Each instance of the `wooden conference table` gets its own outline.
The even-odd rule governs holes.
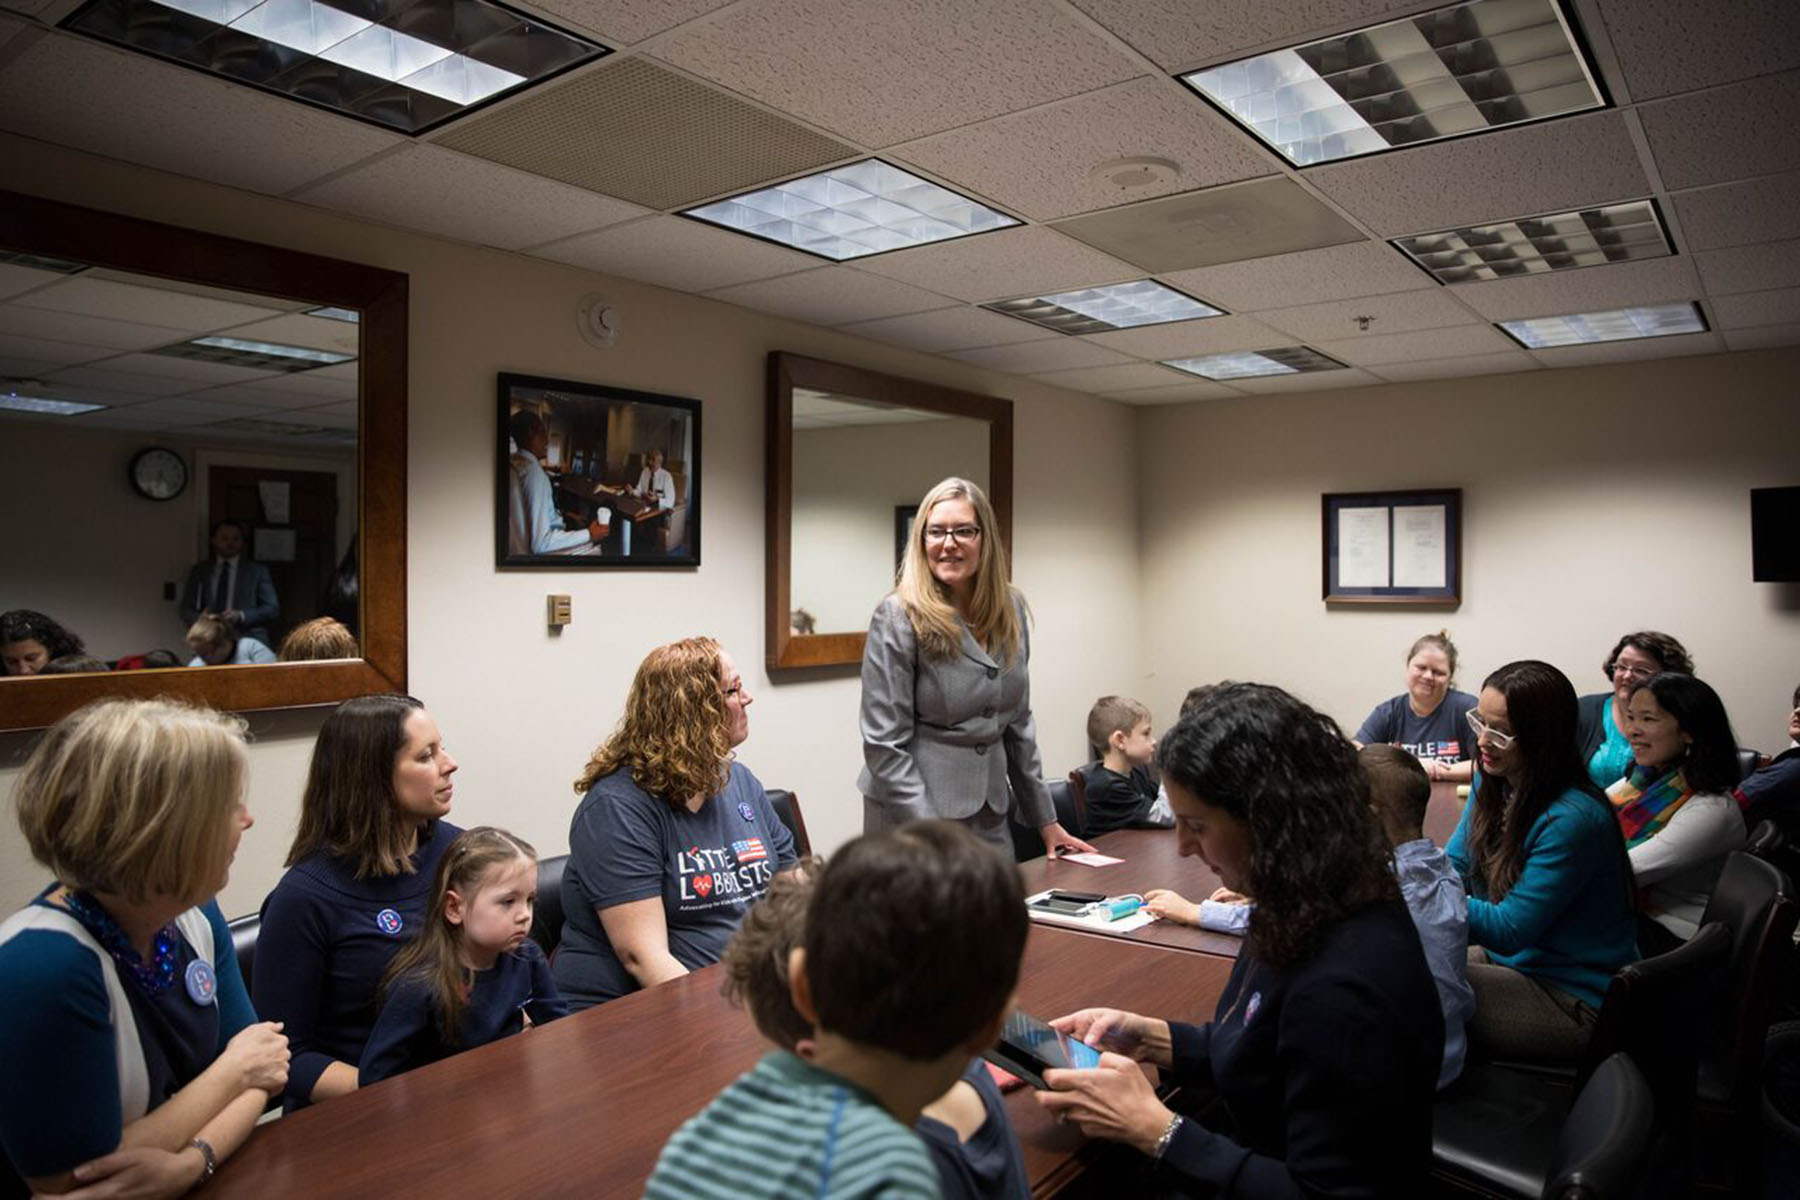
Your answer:
[[[206,1188],[214,1198],[345,1197],[404,1194],[638,1197],[666,1138],[766,1051],[748,1016],[719,996],[720,972],[712,967],[261,1126]],[[1100,1003],[1181,1020],[1209,1020],[1232,967],[1230,959],[1033,926],[1018,987],[1021,1007],[1046,1018]],[[1025,1089],[1008,1095],[1008,1110],[1036,1196],[1052,1196],[1080,1175],[1089,1152],[1079,1131],[1053,1122]]]
[[[1028,896],[1050,888],[1118,895],[1142,894],[1154,888],[1166,888],[1198,903],[1222,885],[1216,873],[1199,857],[1181,857],[1175,830],[1123,829],[1089,839],[1099,852],[1125,861],[1097,868],[1078,863],[1040,858],[1019,866]],[[1233,935],[1210,932],[1165,920],[1123,932],[1055,926],[1084,937],[1123,940],[1228,957],[1237,956],[1243,940]],[[1456,783],[1434,783],[1424,825],[1424,834],[1441,847],[1448,841],[1460,817],[1462,801],[1456,796]]]

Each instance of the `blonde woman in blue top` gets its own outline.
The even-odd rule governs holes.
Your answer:
[[[1576,697],[1567,677],[1548,663],[1530,660],[1505,665],[1487,677],[1468,723],[1476,738],[1478,775],[1447,853],[1463,878],[1468,897],[1470,953],[1468,980],[1476,995],[1476,1011],[1469,1027],[1471,1051],[1489,1056],[1550,1062],[1574,1062],[1583,1050],[1613,972],[1637,958],[1631,872],[1619,826],[1606,800],[1587,778],[1575,741]]]

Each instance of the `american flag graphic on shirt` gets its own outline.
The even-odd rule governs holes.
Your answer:
[[[763,841],[758,836],[746,839],[739,840],[732,842],[732,849],[740,865],[763,860],[768,857]]]

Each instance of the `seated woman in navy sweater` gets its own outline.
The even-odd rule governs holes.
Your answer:
[[[13,789],[19,824],[32,853],[57,881],[0,926],[0,993],[6,997],[0,1047],[7,1083],[0,1087],[0,1195],[88,1193],[174,1197],[198,1185],[248,1137],[268,1098],[286,1083],[289,1053],[280,1025],[256,1022],[237,964],[230,935],[212,897],[223,887],[241,835],[252,823],[243,800],[246,766],[240,720],[164,701],[107,700],[64,717],[41,738]]]
[[[1693,675],[1694,662],[1680,641],[1665,633],[1643,630],[1621,636],[1602,666],[1611,690],[1579,697],[1576,736],[1581,757],[1592,784],[1603,790],[1625,775],[1633,756],[1627,736],[1627,706],[1633,692],[1655,674],[1665,671]]]
[[[1162,738],[1157,759],[1174,810],[1182,855],[1203,857],[1228,887],[1256,899],[1246,941],[1210,1023],[1196,1027],[1106,1008],[1087,1009],[1052,1022],[1057,1028],[1107,1051],[1097,1069],[1049,1071],[1038,1101],[1092,1135],[1124,1141],[1156,1159],[1161,1181],[1198,1195],[1233,1197],[1309,1195],[1396,1196],[1419,1194],[1430,1159],[1431,1108],[1443,1049],[1443,1018],[1418,935],[1389,867],[1390,850],[1371,808],[1369,784],[1336,724],[1278,688],[1232,683],[1213,691]],[[1165,1108],[1133,1060],[1154,1062],[1175,1082],[1211,1082],[1229,1114],[1233,1135],[1214,1132]]]
[[[1575,737],[1576,697],[1568,678],[1548,663],[1528,660],[1503,665],[1486,679],[1468,725],[1476,736],[1479,773],[1446,852],[1463,877],[1469,910],[1469,980],[1478,1004],[1469,1028],[1472,1054],[1568,1064],[1581,1056],[1613,972],[1637,958],[1631,871],[1618,821],[1586,771]]]
[[[377,1014],[377,987],[392,958],[422,927],[438,862],[458,828],[441,819],[450,811],[456,762],[445,747],[436,723],[417,700],[406,695],[374,695],[347,700],[324,722],[316,742],[304,794],[299,828],[285,864],[290,868],[264,903],[252,986],[259,1012],[285,1023],[295,1053],[285,1098],[289,1109],[354,1091],[359,1063]]]

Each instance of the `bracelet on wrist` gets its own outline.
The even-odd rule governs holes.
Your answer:
[[[1170,1120],[1154,1146],[1152,1156],[1154,1160],[1160,1162],[1167,1150],[1183,1118],[1180,1114],[1172,1114]]]
[[[200,1151],[203,1161],[203,1169],[199,1179],[195,1181],[193,1187],[198,1188],[206,1184],[215,1174],[217,1163],[215,1152],[212,1146],[202,1138],[194,1138],[189,1142],[189,1147]]]

